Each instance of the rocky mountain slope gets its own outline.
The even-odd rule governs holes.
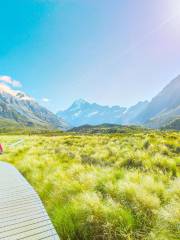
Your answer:
[[[144,124],[149,127],[156,128],[162,127],[166,125],[175,119],[180,116],[180,76],[178,76],[178,77],[171,81],[158,95],[154,97],[150,103],[148,104],[146,108],[136,119],[138,123]]]
[[[176,130],[180,131],[180,116],[171,121],[166,125],[163,127],[163,129]]]
[[[65,121],[58,117],[54,114],[38,104],[36,101],[29,96],[19,91],[14,91],[9,89],[5,89],[3,85],[0,85],[0,118],[3,119],[8,119],[17,123],[20,123],[26,126],[32,127],[47,128],[53,128],[65,129],[69,126],[65,123]]]
[[[123,114],[121,117],[119,122],[122,124],[128,124],[132,125],[133,124],[137,124],[138,122],[138,117],[147,107],[149,103],[147,102],[149,101],[143,101],[139,102],[135,105],[131,107],[127,108],[127,109]]]

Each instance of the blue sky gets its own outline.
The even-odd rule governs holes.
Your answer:
[[[114,105],[129,106],[141,100],[150,99],[173,78],[180,74],[180,0],[174,0],[61,0],[1,0],[0,5],[0,76],[9,76],[19,84],[8,83],[11,87],[20,89],[36,98],[39,102],[55,112],[68,106],[76,99],[83,98],[89,101],[107,105]]]

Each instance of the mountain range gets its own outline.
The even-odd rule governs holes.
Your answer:
[[[67,110],[58,112],[57,115],[62,118],[66,121],[72,126],[79,126],[87,124],[92,125],[96,125],[105,123],[116,124],[129,124],[133,123],[137,116],[139,114],[145,109],[148,103],[147,101],[137,103],[136,105],[129,108],[128,108],[117,106],[108,107],[110,106],[104,106],[94,103],[90,103],[82,99],[79,99],[74,102]]]
[[[39,128],[48,129],[61,129],[63,130],[68,128],[68,126],[65,122],[65,121],[37,103],[34,99],[24,93],[19,91],[15,91],[7,87],[7,88],[0,84],[0,120],[4,122],[7,120],[7,124],[8,124],[10,119],[11,123],[18,123],[27,127]]]
[[[118,123],[120,115],[121,117],[122,115],[125,110],[125,108],[117,106],[110,107],[106,106],[102,106],[95,103],[89,103],[83,99],[79,99],[74,102],[67,110],[58,112],[57,115],[62,118],[66,121],[72,126],[78,126],[82,125],[87,124],[95,125],[103,123]]]
[[[76,127],[88,124],[92,125],[96,125],[105,123],[131,125],[142,125],[153,128],[158,128],[163,127],[170,124],[175,121],[180,118],[180,75],[174,79],[156,96],[149,102],[147,101],[140,102],[133,106],[128,108],[124,107],[116,106],[108,107],[110,106],[102,106],[96,103],[90,103],[82,99],[77,100],[67,109],[63,111],[58,111],[57,116],[61,117],[72,126]]]
[[[180,119],[180,76],[179,76],[173,80],[158,94],[149,102],[145,101],[139,102],[133,106],[128,108],[119,106],[103,106],[96,103],[90,103],[82,99],[77,100],[67,109],[59,112],[55,114],[40,105],[30,96],[20,91],[16,91],[0,83],[0,126],[11,125],[16,124],[13,126],[24,126],[32,128],[45,129],[57,129],[66,130],[72,127],[77,127],[83,125],[97,125],[106,123],[110,124],[133,125],[141,125],[152,128],[162,128],[169,126],[168,128],[174,128],[179,129]]]

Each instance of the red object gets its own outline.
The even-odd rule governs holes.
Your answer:
[[[0,145],[0,154],[4,153],[3,152],[3,147],[1,143]]]

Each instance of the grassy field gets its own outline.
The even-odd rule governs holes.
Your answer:
[[[47,210],[62,240],[136,240],[140,239],[149,240],[178,240],[180,235],[180,180],[179,176],[180,158],[180,133],[176,132],[140,132],[140,133],[105,135],[65,135],[53,137],[37,136],[0,136],[0,142],[4,144],[5,148],[5,153],[0,156],[0,160],[9,162],[15,165],[36,189],[44,203]],[[24,143],[13,147],[7,144],[15,142],[20,138],[24,138]]]

